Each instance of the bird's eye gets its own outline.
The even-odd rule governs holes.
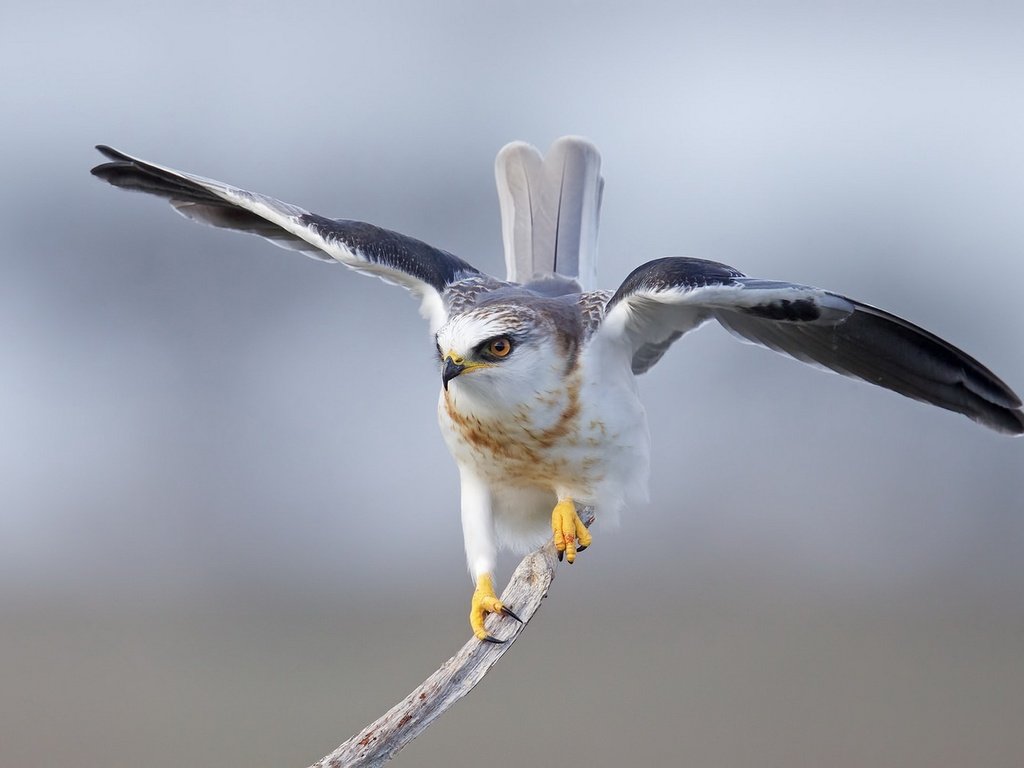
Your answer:
[[[499,337],[489,341],[484,350],[490,355],[497,358],[503,358],[508,356],[512,349],[512,343],[507,337]]]

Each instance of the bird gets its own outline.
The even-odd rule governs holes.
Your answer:
[[[418,299],[433,338],[439,375],[438,422],[460,476],[460,510],[467,564],[473,584],[469,620],[474,637],[499,643],[484,624],[491,614],[523,623],[499,598],[493,583],[499,547],[522,552],[552,540],[559,559],[572,563],[593,541],[579,513],[586,507],[613,521],[626,506],[646,499],[651,441],[635,378],[653,367],[678,339],[707,322],[716,321],[739,338],[799,360],[961,414],[994,431],[1019,437],[1024,431],[1021,399],[985,366],[943,339],[893,314],[834,292],[794,282],[753,278],[726,264],[684,256],[661,257],[636,267],[614,291],[596,288],[597,236],[604,185],[599,151],[588,140],[570,135],[557,140],[545,155],[526,142],[512,142],[499,151],[495,163],[506,271],[506,279],[493,278],[457,256],[402,234],[359,221],[325,217],[261,194],[151,163],[100,144],[97,149],[108,159],[91,173],[111,185],[164,198],[183,216],[197,222],[261,236],[276,245],[401,286]]]

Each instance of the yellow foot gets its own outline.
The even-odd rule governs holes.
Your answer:
[[[574,562],[577,553],[587,548],[593,541],[590,533],[577,514],[575,504],[572,499],[561,499],[555,507],[552,513],[553,542],[558,552],[558,558],[561,562],[564,557],[570,564]]]
[[[470,617],[470,624],[475,636],[481,640],[494,643],[502,643],[506,641],[496,639],[488,633],[484,626],[484,621],[488,613],[495,613],[510,617],[523,624],[521,619],[509,609],[505,607],[495,594],[492,578],[489,574],[484,574],[478,579],[472,599]]]

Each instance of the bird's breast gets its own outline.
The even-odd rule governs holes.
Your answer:
[[[462,395],[453,387],[442,393],[439,405],[439,421],[450,450],[458,463],[470,467],[488,482],[497,485],[531,485],[554,488],[598,483],[602,472],[602,453],[608,438],[608,431],[601,419],[585,417],[581,401],[581,380],[578,374],[568,376],[558,389],[535,393],[522,402],[514,404],[490,404]]]

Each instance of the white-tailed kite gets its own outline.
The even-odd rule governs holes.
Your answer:
[[[524,551],[552,536],[559,555],[571,563],[592,539],[576,508],[585,504],[613,517],[628,501],[645,497],[649,463],[649,434],[634,377],[651,368],[680,336],[713,318],[740,337],[801,360],[964,415],[991,429],[1014,436],[1024,433],[1021,399],[983,365],[942,339],[891,314],[829,291],[794,283],[750,278],[724,264],[691,258],[662,258],[637,267],[614,292],[594,290],[597,232],[603,184],[598,151],[584,140],[568,137],[556,142],[545,158],[523,142],[510,144],[499,153],[496,165],[507,273],[504,281],[486,275],[455,256],[414,239],[366,223],[322,217],[272,198],[142,161],[105,146],[97,147],[109,160],[91,173],[116,186],[166,198],[182,216],[208,224],[260,235],[275,244],[403,286],[419,299],[435,339],[442,386],[437,408],[441,430],[460,471],[462,524],[468,564],[475,585],[469,621],[477,638],[498,643],[483,626],[488,612],[519,618],[496,597],[493,575],[499,543]]]

